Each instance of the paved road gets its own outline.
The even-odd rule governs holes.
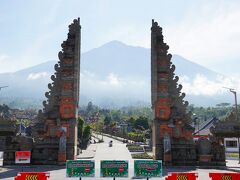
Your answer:
[[[107,137],[104,137],[104,143],[99,144],[97,148],[94,160],[95,160],[96,166],[96,177],[99,178],[100,172],[100,161],[103,160],[128,160],[129,164],[129,168],[130,172],[129,176],[132,177],[133,175],[133,160],[131,156],[131,155],[126,147],[126,144],[122,144],[124,143],[112,139]],[[109,148],[109,144],[108,144],[111,139],[113,142],[113,146]],[[122,178],[120,179],[124,179],[126,178]]]
[[[133,175],[133,159],[131,158],[131,154],[127,151],[126,145],[121,142],[114,140],[107,137],[104,137],[104,143],[97,144],[91,146],[96,146],[95,149],[96,151],[94,159],[96,164],[96,173],[95,171],[96,177],[97,178],[93,178],[99,180],[101,179],[113,179],[111,178],[101,178],[99,177],[100,173],[100,160],[128,160],[129,162],[129,178],[115,178],[121,180],[132,179]],[[30,166],[32,167],[27,167],[23,170],[26,171],[39,171],[50,172],[50,180],[80,179],[78,178],[66,178],[66,171],[65,167],[53,166]],[[211,179],[207,176],[209,172],[234,172],[232,171],[227,170],[207,169],[197,169],[189,167],[178,167],[166,169],[164,169],[164,173],[163,173],[165,177],[161,178],[151,178],[154,179],[164,180],[166,176],[169,172],[197,172],[198,174],[199,180],[206,180]],[[13,166],[9,167],[0,169],[0,179],[11,180],[15,179],[12,177],[16,176],[17,172],[21,171],[21,167],[17,166]],[[229,161],[230,166],[231,165],[236,167],[234,168],[240,171],[240,169],[239,164],[235,161]],[[113,140],[113,147],[108,147],[108,141]],[[82,178],[83,180],[86,179],[93,179],[91,178]]]

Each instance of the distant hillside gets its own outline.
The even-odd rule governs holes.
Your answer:
[[[81,83],[80,88],[81,98],[80,103],[85,104],[90,100],[97,104],[107,107],[111,107],[133,105],[150,105],[150,50],[145,48],[139,47],[129,46],[118,41],[112,41],[98,48],[93,49],[81,55]],[[9,85],[9,87],[1,91],[0,98],[0,103],[11,103],[16,98],[22,98],[26,101],[28,99],[38,104],[39,99],[45,99],[44,94],[47,89],[47,84],[51,82],[50,77],[54,72],[53,66],[58,61],[48,61],[48,62],[32,67],[21,70],[14,73],[8,73],[0,74],[0,80],[1,84]],[[219,74],[186,59],[178,55],[173,55],[172,61],[176,66],[175,74],[186,79],[187,76],[189,82],[191,82],[199,75],[203,75],[209,80],[214,81],[219,75]],[[212,97],[199,95],[195,96],[190,93],[186,98],[191,104],[195,104],[201,106],[215,105],[217,103],[225,101],[225,99],[230,97]]]

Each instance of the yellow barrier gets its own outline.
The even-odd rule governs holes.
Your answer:
[[[38,175],[26,175],[26,180],[38,180]]]
[[[177,180],[188,180],[188,177],[185,175],[177,175]]]

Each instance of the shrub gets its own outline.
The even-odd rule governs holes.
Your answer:
[[[143,142],[144,140],[144,134],[143,133],[135,132],[132,132],[128,133],[129,140],[130,139],[134,141]]]
[[[140,145],[136,145],[132,144],[134,145],[128,144],[126,145],[129,151],[132,152],[144,152],[144,151],[143,147],[139,146]]]
[[[139,154],[132,154],[132,158],[135,159],[153,159],[153,157],[146,153],[141,153]]]

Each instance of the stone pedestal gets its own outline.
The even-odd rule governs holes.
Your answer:
[[[172,155],[170,154],[164,154],[164,165],[171,165],[172,161]]]
[[[202,163],[206,163],[211,162],[213,156],[211,155],[199,155],[199,162]]]
[[[59,152],[58,155],[58,162],[61,163],[61,162],[65,163],[66,161],[66,152]]]

